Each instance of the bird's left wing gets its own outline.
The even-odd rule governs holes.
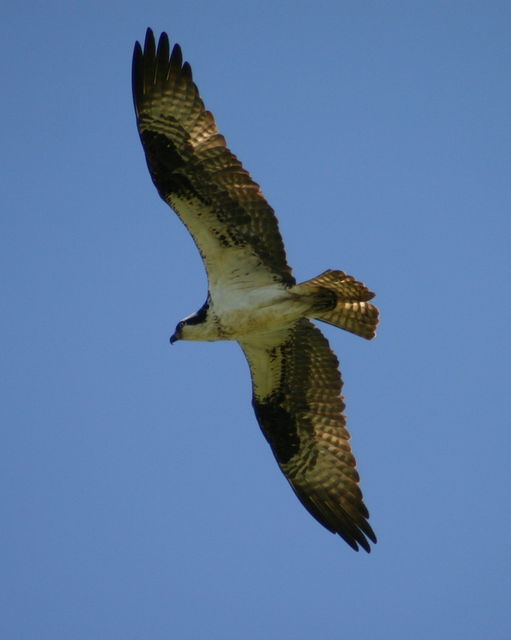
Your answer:
[[[370,552],[368,539],[376,543],[376,538],[367,520],[369,516],[358,485],[359,477],[349,443],[350,436],[345,426],[344,405],[340,392],[342,385],[337,359],[323,334],[308,319],[301,319],[291,328],[256,335],[240,343],[249,363],[253,385],[253,404],[256,416],[263,432],[270,445],[280,467],[301,502],[317,520],[329,530],[340,535],[355,550],[360,546]]]
[[[276,282],[293,285],[295,281],[287,264],[284,247],[275,215],[259,188],[239,161],[226,146],[225,138],[218,132],[213,115],[206,109],[192,78],[191,66],[183,60],[180,47],[176,44],[170,53],[168,34],[162,33],[156,48],[153,32],[148,28],[143,50],[137,41],[134,52],[132,75],[133,94],[138,128],[152,179],[162,199],[175,210],[192,235],[204,261],[211,285],[225,286],[230,276],[238,277],[241,272],[254,279],[257,285]]]

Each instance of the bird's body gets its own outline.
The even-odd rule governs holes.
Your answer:
[[[309,299],[280,284],[267,285],[259,287],[247,286],[247,282],[242,277],[232,281],[232,289],[219,288],[210,290],[207,306],[207,313],[204,321],[196,324],[183,324],[180,339],[209,341],[218,340],[234,340],[239,341],[250,336],[293,326],[299,318],[304,318],[311,309],[311,303]]]
[[[345,426],[338,361],[321,332],[308,319],[318,319],[369,339],[373,337],[378,320],[378,310],[368,302],[374,295],[364,285],[341,271],[330,270],[306,282],[297,285],[287,262],[275,215],[259,188],[235,156],[227,149],[224,138],[218,133],[212,114],[206,110],[193,81],[190,66],[183,62],[178,44],[170,53],[168,37],[162,33],[157,48],[152,31],[147,31],[144,49],[136,43],[133,62],[133,90],[137,123],[152,179],[162,198],[176,211],[196,242],[208,275],[208,298],[199,311],[179,322],[171,340],[238,340],[248,362],[252,376],[254,412],[278,463],[299,499],[315,518],[357,550],[359,545],[369,552],[368,538],[376,542],[358,484],[359,479]]]

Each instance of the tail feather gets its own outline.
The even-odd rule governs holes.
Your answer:
[[[335,309],[330,312],[326,312],[313,316],[317,319],[345,330],[367,339],[371,339],[375,336],[378,323],[379,314],[377,308],[372,304],[365,302],[340,302]]]
[[[311,310],[310,317],[320,320],[348,331],[365,338],[370,339],[374,337],[378,323],[379,313],[376,307],[367,301],[375,296],[363,283],[357,281],[352,277],[339,270],[328,270],[316,277],[297,286],[296,289],[298,293],[314,297],[316,303]]]

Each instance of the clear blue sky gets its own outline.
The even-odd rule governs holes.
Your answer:
[[[201,640],[352,638],[357,640],[508,639],[511,557],[509,371],[511,179],[510,3],[461,1],[171,2],[49,2],[5,2],[0,10],[2,101],[1,189],[2,335],[0,594],[2,639]],[[205,273],[193,243],[176,217],[159,199],[149,177],[135,126],[130,86],[132,44],[149,26],[182,45],[203,97],[230,144],[276,209],[292,266],[302,281],[327,268],[344,268],[376,290],[383,323],[372,344],[330,327],[324,329],[342,363],[349,425],[372,523],[380,541],[371,554],[357,553],[319,526],[298,503],[281,475],[253,416],[248,369],[237,344],[167,343],[177,321],[200,307],[206,295]]]

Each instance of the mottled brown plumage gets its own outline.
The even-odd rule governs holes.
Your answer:
[[[250,364],[254,388],[254,408],[262,429],[281,468],[298,497],[314,517],[331,531],[340,535],[354,548],[359,544],[369,552],[369,546],[365,536],[376,543],[375,534],[367,522],[368,512],[362,500],[362,494],[358,486],[359,478],[349,443],[350,435],[346,429],[343,411],[345,406],[341,395],[342,382],[338,367],[338,361],[321,332],[308,319],[302,319],[292,328],[279,334],[273,333],[263,339],[259,336],[243,341],[241,345]]]
[[[179,323],[170,342],[180,339],[207,340],[232,339],[239,342],[249,362],[253,386],[253,404],[256,417],[278,463],[299,499],[314,517],[329,530],[340,535],[352,548],[370,550],[368,539],[376,542],[363,501],[345,422],[338,361],[321,332],[306,318],[316,318],[369,339],[374,336],[379,315],[376,309],[369,301],[374,295],[364,285],[341,271],[329,271],[297,286],[287,262],[275,215],[259,188],[235,156],[227,149],[224,138],[218,132],[212,114],[206,110],[193,81],[190,66],[184,61],[178,44],[171,51],[166,33],[161,35],[157,48],[152,31],[148,29],[143,50],[137,42],[133,59],[133,92],[137,122],[151,177],[161,197],[177,212],[195,240],[208,273],[209,295],[199,312]]]
[[[179,45],[174,45],[169,60],[169,41],[166,33],[161,34],[157,50],[152,30],[148,29],[143,50],[136,43],[133,60],[133,92],[138,127],[152,179],[162,199],[175,209],[189,229],[197,243],[208,272],[215,265],[215,259],[208,259],[214,248],[223,248],[248,243],[271,275],[288,285],[295,283],[286,259],[284,247],[273,209],[267,203],[258,186],[227,147],[224,138],[218,131],[212,114],[206,110],[193,81],[189,63],[182,63],[182,54]],[[188,218],[179,205],[180,200],[208,203],[208,215],[200,219],[201,233],[196,232],[196,220]]]
[[[364,284],[357,281],[352,277],[339,270],[329,270],[312,279],[299,285],[297,289],[301,291],[309,291],[318,295],[323,291],[334,297],[332,305],[314,314],[314,318],[344,329],[367,339],[371,339],[375,336],[379,315],[377,308],[367,301],[374,297],[374,293],[369,290]]]

